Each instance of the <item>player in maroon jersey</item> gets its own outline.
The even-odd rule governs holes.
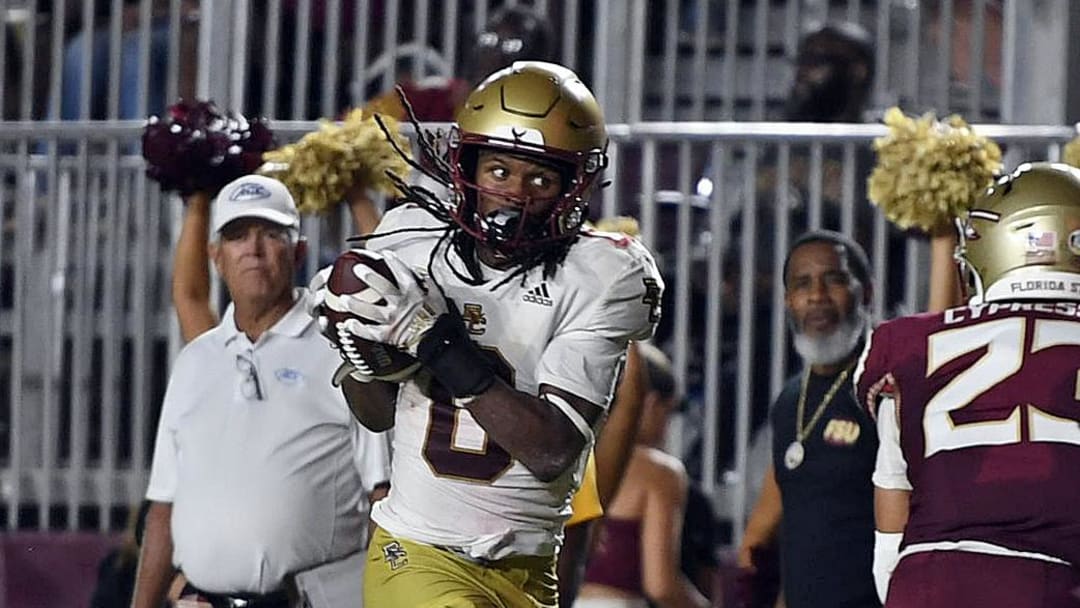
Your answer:
[[[1029,163],[997,181],[959,220],[958,261],[971,295],[968,306],[889,321],[873,332],[856,372],[856,394],[878,421],[880,444],[874,476],[877,535],[874,573],[887,607],[1049,607],[1080,606],[1080,481],[1080,170],[1061,164]]]

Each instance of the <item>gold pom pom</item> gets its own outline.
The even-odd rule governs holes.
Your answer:
[[[324,120],[318,130],[305,136],[296,143],[265,153],[262,172],[278,179],[286,185],[297,200],[299,210],[304,213],[327,212],[343,200],[347,192],[356,187],[372,188],[390,195],[397,195],[397,190],[385,172],[389,171],[403,178],[408,174],[410,168],[406,161],[393,147],[375,121],[373,114],[365,116],[361,108],[350,112],[341,125]],[[392,118],[380,116],[400,149],[408,152],[409,142],[398,133],[398,122]]]
[[[952,223],[992,181],[1001,168],[1001,151],[993,141],[975,133],[963,119],[955,115],[938,122],[930,112],[915,120],[905,115],[894,106],[887,111],[884,122],[890,128],[887,135],[873,142],[879,160],[868,180],[869,199],[881,208],[889,220],[904,230],[914,227],[930,232],[937,231]]]
[[[640,228],[636,219],[628,216],[615,216],[598,219],[595,225],[597,231],[622,233],[631,237],[636,237],[640,235]]]
[[[1064,145],[1062,156],[1062,162],[1080,168],[1080,135]]]

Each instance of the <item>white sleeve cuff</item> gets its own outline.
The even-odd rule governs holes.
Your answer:
[[[584,437],[587,445],[592,445],[594,434],[593,430],[584,418],[568,401],[556,394],[549,392],[545,392],[540,397],[560,410],[574,425]]]
[[[884,604],[886,599],[890,578],[898,562],[900,545],[903,537],[903,533],[886,533],[875,530],[874,556],[872,570],[876,588],[879,599]]]

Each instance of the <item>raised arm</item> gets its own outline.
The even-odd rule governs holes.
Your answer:
[[[178,319],[183,340],[189,342],[215,326],[218,320],[210,304],[210,285],[208,239],[210,226],[211,198],[207,192],[197,192],[186,197],[183,221],[173,261],[172,296]]]
[[[952,307],[962,304],[962,294],[954,254],[957,243],[955,231],[950,228],[931,235],[930,246],[930,280],[927,312],[940,312]]]
[[[369,234],[375,230],[381,218],[379,211],[373,200],[369,197],[367,189],[360,185],[356,185],[344,196],[351,214],[357,234],[362,235]]]

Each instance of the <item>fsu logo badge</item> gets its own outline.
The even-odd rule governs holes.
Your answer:
[[[481,335],[485,333],[487,320],[481,305],[467,303],[463,305],[462,318],[469,333],[473,335]]]
[[[839,446],[849,446],[854,444],[859,438],[861,431],[859,424],[854,420],[839,418],[834,418],[828,422],[823,431],[823,439],[827,444]]]

